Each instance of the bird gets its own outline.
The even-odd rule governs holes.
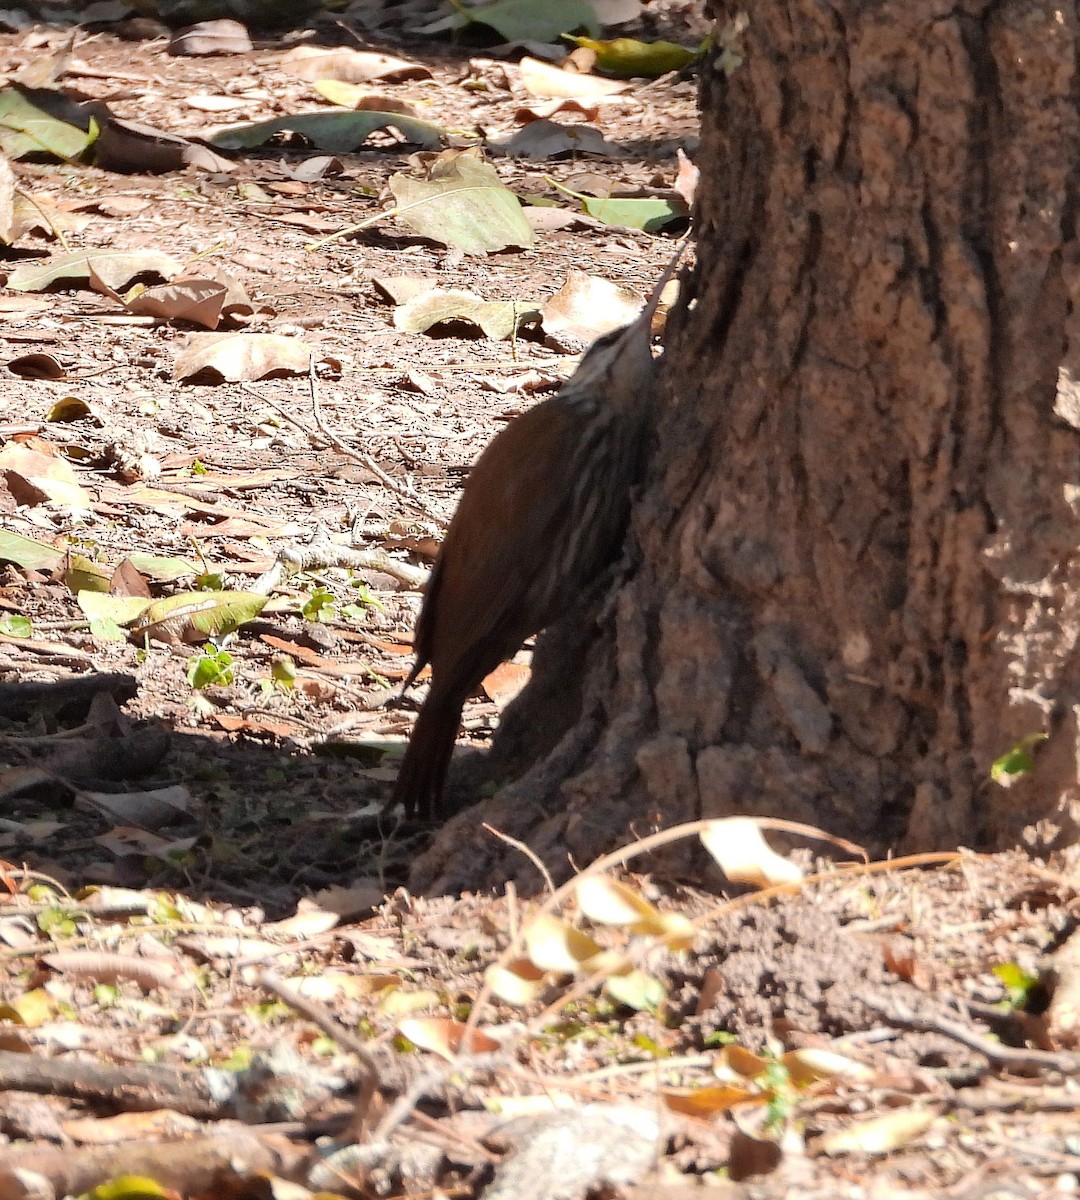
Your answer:
[[[554,396],[519,415],[493,438],[472,467],[431,573],[414,632],[415,663],[402,691],[408,690],[426,664],[431,666],[431,685],[417,718],[385,813],[402,804],[406,817],[429,821],[442,817],[444,784],[466,699],[496,666],[513,656],[525,641],[568,611],[619,554],[628,525],[631,489],[641,476],[657,387],[650,328],[663,288],[673,274],[686,243],[684,239],[635,321],[593,342],[573,375]]]

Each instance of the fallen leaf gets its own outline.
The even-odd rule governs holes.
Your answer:
[[[530,57],[523,57],[518,65],[519,78],[526,91],[535,96],[553,99],[571,99],[594,104],[603,103],[604,99],[620,95],[629,91],[630,85],[626,82],[566,71]]]
[[[400,114],[419,120],[420,115],[415,106],[402,99],[391,97],[358,84],[329,79],[320,79],[313,83],[314,90],[330,103],[342,108]]]
[[[676,151],[678,166],[677,175],[672,189],[684,198],[688,207],[693,207],[700,175],[700,170],[684,152],[680,146]]]
[[[567,335],[582,341],[590,341],[629,324],[635,319],[646,301],[633,290],[573,268],[568,273],[563,286],[541,306],[543,331],[554,336]]]
[[[102,812],[113,819],[149,830],[161,829],[177,822],[190,810],[191,794],[185,786],[177,784],[162,788],[139,792],[106,793],[85,791],[84,795]]]
[[[167,281],[182,270],[180,262],[165,254],[153,251],[126,252],[107,250],[100,250],[70,254],[18,268],[8,277],[7,288],[16,291],[41,291],[61,281],[89,283],[92,272],[113,291],[119,291],[141,276],[156,276]]]
[[[402,305],[418,296],[431,292],[438,286],[434,276],[402,275],[400,276],[372,276],[371,284],[384,296],[396,305]]]
[[[908,1145],[928,1130],[938,1120],[938,1115],[932,1108],[901,1109],[883,1116],[856,1123],[843,1130],[823,1136],[814,1145],[815,1150],[828,1155],[859,1154],[883,1155]]]
[[[707,1086],[687,1091],[677,1091],[661,1090],[660,1097],[666,1107],[675,1112],[698,1119],[706,1119],[729,1112],[734,1106],[747,1103],[762,1104],[767,1098],[761,1091],[735,1086]]]
[[[485,981],[495,996],[510,1004],[521,1007],[533,1003],[541,997],[550,982],[548,974],[525,957],[510,961],[505,966],[491,965],[485,972]]]
[[[242,54],[249,52],[254,48],[246,27],[239,21],[223,18],[202,21],[175,32],[169,41],[168,52],[174,56],[202,56]]]
[[[589,125],[564,125],[548,120],[535,120],[507,138],[490,141],[490,146],[512,157],[535,159],[548,159],[573,154],[588,154],[609,158],[621,158],[626,156],[626,151],[607,140],[599,129]]]
[[[208,334],[192,335],[177,356],[173,368],[173,379],[191,379],[206,373],[228,382],[253,381],[278,373],[304,375],[309,372],[314,348],[301,340],[281,335],[240,333],[236,334]]]
[[[435,289],[418,296],[394,310],[394,327],[405,332],[426,332],[438,326],[456,322],[463,322],[475,326],[487,337],[496,341],[509,339],[524,327],[539,324],[540,314],[535,305],[528,302],[498,301],[485,301],[471,292]]]
[[[398,207],[392,212],[417,233],[445,245],[451,245],[471,254],[487,254],[509,247],[531,248],[535,240],[533,232],[525,219],[518,198],[503,185],[493,167],[468,153],[436,158],[427,179],[417,179],[401,173],[394,173],[388,182]]]
[[[34,505],[49,501],[73,513],[87,512],[92,506],[91,498],[78,482],[75,471],[64,458],[28,448],[15,441],[8,441],[0,451],[0,474],[8,491],[19,504]]]
[[[66,552],[33,540],[11,531],[0,529],[0,562],[10,562],[25,569],[36,571],[56,569],[62,562]]]
[[[464,1023],[446,1018],[405,1019],[398,1023],[398,1031],[416,1046],[433,1052],[451,1061],[455,1058],[462,1045],[467,1027]],[[468,1043],[468,1052],[483,1053],[500,1049],[501,1044],[477,1030],[473,1030]]]
[[[12,159],[19,159],[31,154],[45,153],[63,161],[79,160],[97,136],[87,128],[48,111],[43,105],[60,94],[46,88],[38,89],[9,86],[0,91],[0,152]],[[63,115],[78,118],[79,106],[61,97]]]
[[[290,70],[300,78],[310,81],[332,80],[350,83],[360,83],[374,80],[397,81],[433,78],[431,70],[423,64],[382,53],[344,48],[327,49],[311,46],[300,46],[278,57],[276,62]]]
[[[666,989],[661,980],[645,971],[636,969],[625,972],[611,974],[604,980],[603,991],[618,1003],[637,1011],[656,1012],[667,996]]]
[[[700,49],[690,49],[669,41],[661,40],[646,42],[631,38],[600,40],[589,37],[563,35],[566,40],[595,53],[595,64],[601,70],[618,77],[635,77],[654,78],[682,68],[699,57]]]
[[[531,670],[528,665],[511,662],[505,662],[488,674],[481,682],[482,689],[489,698],[499,709],[503,709],[517,697],[529,681]]]
[[[585,933],[551,914],[540,914],[529,922],[525,930],[525,943],[528,955],[533,964],[542,970],[564,974],[573,974],[584,964],[600,953],[602,947]]]
[[[124,307],[133,314],[154,316],[164,320],[183,320],[212,330],[218,326],[229,291],[228,286],[217,280],[194,277],[190,278],[178,278],[167,284],[147,289],[123,300]]]
[[[637,229],[647,232],[658,232],[675,221],[686,217],[689,213],[681,197],[670,198],[656,197],[595,197],[574,191],[546,175],[545,180],[555,188],[579,201],[587,214],[605,224]]]
[[[6,362],[7,370],[20,378],[55,381],[62,381],[68,379],[68,373],[58,360],[49,354],[37,352],[18,356]]]
[[[114,982],[132,980],[145,990],[161,988],[180,993],[190,992],[196,985],[181,959],[153,959],[132,955],[91,950],[85,951],[72,950],[43,955],[40,961],[58,973],[79,979],[86,979],[98,982]]]
[[[133,637],[145,636],[171,644],[179,642],[196,643],[231,632],[258,616],[268,599],[265,595],[238,591],[204,591],[178,594],[151,602],[129,626]]]
[[[802,871],[793,863],[779,855],[768,846],[755,819],[748,817],[732,817],[709,821],[707,828],[699,835],[702,843],[731,882],[752,884],[761,888],[781,883],[799,883],[803,877]]]
[[[424,147],[438,146],[442,136],[440,129],[432,123],[398,113],[388,113],[366,110],[300,113],[260,122],[229,127],[214,134],[209,140],[214,145],[223,149],[248,149],[263,145],[278,134],[286,131],[303,136],[319,149],[333,154],[350,153],[358,149],[376,131],[389,128],[397,131],[405,140]]]

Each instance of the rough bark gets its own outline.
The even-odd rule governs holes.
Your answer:
[[[1080,676],[1080,331],[1075,310],[1080,274],[1075,224],[1080,138],[1077,7],[1026,0],[757,0],[744,34],[718,50],[704,71],[696,262],[687,305],[669,325],[667,391],[648,488],[634,512],[630,569],[590,655],[580,717],[553,755],[483,808],[460,816],[417,868],[418,884],[458,887],[519,869],[477,829],[479,815],[525,839],[552,865],[589,857],[651,823],[736,812],[769,813],[809,820],[880,849],[1072,839],[1076,834]],[[1007,790],[989,781],[990,764],[1023,738],[1046,732],[1032,772]],[[716,0],[718,29],[737,19],[740,3]]]

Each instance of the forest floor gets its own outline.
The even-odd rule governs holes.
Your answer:
[[[9,151],[15,176],[0,179],[7,286],[0,296],[0,787],[0,1196],[81,1193],[107,1177],[144,1175],[184,1196],[315,1191],[365,1195],[662,1196],[1066,1196],[1080,1190],[1079,1057],[1069,1048],[1076,983],[1066,961],[1078,895],[1074,873],[1014,854],[844,868],[817,861],[814,880],[719,898],[681,880],[619,874],[625,888],[564,897],[578,932],[512,892],[418,899],[400,888],[425,834],[371,836],[423,690],[401,699],[420,587],[470,462],[502,424],[558,387],[592,337],[628,319],[669,260],[692,196],[697,125],[695,67],[611,90],[586,73],[562,97],[542,66],[415,32],[440,13],[434,0],[354,6],[361,14],[223,55],[177,54],[154,25],[103,23],[68,45],[68,29],[34,25],[0,34],[0,72],[64,91],[66,102],[97,101],[98,159]],[[526,203],[531,245],[484,254],[431,240],[390,209],[393,174],[422,178],[439,153],[481,146],[501,181]],[[428,124],[366,132],[348,152],[286,134],[273,144],[207,153],[203,140],[223,126],[331,112],[322,78],[365,78],[363,108]],[[489,679],[465,709],[466,742],[482,746],[530,670],[527,650]],[[695,45],[706,27],[694,8],[654,1],[619,32]],[[468,297],[428,331],[434,287],[503,304],[470,312]],[[314,67],[294,51],[329,40],[359,55]],[[471,1009],[485,1039],[475,1054],[454,1059]],[[241,627],[209,644],[196,632],[199,615]],[[152,312],[129,290],[135,281],[156,288]],[[629,954],[636,971],[621,975],[602,952]],[[633,198],[639,207],[597,209],[600,197]],[[247,610],[255,585],[269,600]]]

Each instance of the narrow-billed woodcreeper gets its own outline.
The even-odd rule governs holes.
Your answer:
[[[407,815],[429,820],[440,815],[443,787],[465,700],[494,668],[517,652],[524,641],[573,607],[619,552],[627,529],[631,489],[641,476],[656,387],[656,371],[651,349],[651,324],[663,287],[675,269],[683,243],[635,322],[594,342],[572,377],[555,396],[525,412],[497,434],[473,466],[431,574],[415,630],[415,665],[404,687],[409,687],[425,664],[431,665],[431,682],[403,760],[389,808],[401,802]]]

